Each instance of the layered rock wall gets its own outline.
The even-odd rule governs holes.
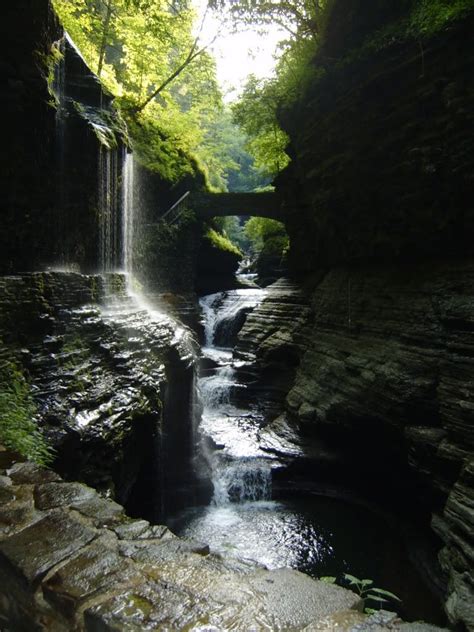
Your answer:
[[[364,36],[370,43],[364,49],[358,37],[359,48],[350,49],[351,37],[345,47],[336,41],[337,29],[328,32],[326,46],[315,61],[314,78],[306,92],[291,109],[282,113],[281,121],[291,140],[289,151],[293,161],[277,182],[277,190],[285,200],[287,229],[291,240],[290,264],[295,272],[308,273],[323,266],[365,261],[419,260],[427,257],[473,255],[474,186],[471,141],[474,131],[473,16],[451,23],[430,38],[387,34],[377,40],[371,31]],[[341,22],[339,30],[363,24],[363,13],[376,12],[372,5],[360,9],[362,17],[345,6],[355,4],[352,0],[337,1]],[[378,24],[380,30],[389,25],[381,20]]]
[[[312,80],[296,103],[281,113],[281,123],[290,136],[291,164],[277,180],[277,191],[285,201],[286,222],[291,242],[290,265],[293,272],[302,276],[311,302],[313,322],[301,330],[298,345],[300,362],[286,400],[284,415],[266,429],[270,449],[272,433],[299,443],[292,453],[307,456],[314,477],[335,469],[341,477],[365,475],[371,491],[402,495],[431,515],[432,530],[440,537],[440,559],[448,584],[445,606],[452,623],[474,630],[472,533],[474,524],[472,476],[473,434],[472,348],[474,292],[473,262],[474,191],[472,141],[474,129],[473,14],[471,10],[428,35],[429,28],[409,27],[414,4],[384,0],[366,6],[358,0],[334,1],[321,48],[314,61]]]
[[[70,479],[83,481],[111,495],[124,504],[132,514],[157,519],[175,502],[176,488],[190,477],[192,441],[191,401],[194,395],[194,344],[188,331],[162,312],[146,310],[126,294],[124,277],[114,274],[104,277],[65,273],[34,273],[0,278],[0,356],[12,369],[1,374],[6,381],[1,388],[9,388],[16,373],[25,377],[36,408],[38,426],[56,450],[54,468]],[[176,472],[165,464],[180,462],[182,467]],[[176,414],[176,402],[182,402],[181,414]]]

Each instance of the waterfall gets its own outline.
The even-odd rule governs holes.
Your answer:
[[[66,102],[65,89],[66,75],[65,52],[66,43],[65,36],[53,44],[59,53],[59,59],[54,68],[54,75],[52,87],[52,91],[56,106],[55,119],[55,160],[57,177],[55,181],[56,187],[54,218],[52,229],[55,235],[55,243],[58,249],[56,252],[57,263],[61,266],[65,266],[68,262],[64,248],[65,223],[67,202],[66,199],[65,182],[66,178],[65,173],[66,124]]]
[[[130,276],[133,272],[133,262],[134,214],[134,161],[133,154],[125,151],[122,169],[122,210],[123,208],[122,228],[123,232],[122,237],[122,254],[121,259],[124,270]]]
[[[248,411],[240,410],[232,404],[233,388],[241,388],[233,361],[230,341],[242,325],[248,312],[264,298],[265,290],[249,289],[217,293],[202,297],[200,301],[205,337],[204,358],[213,368],[207,370],[199,379],[198,384],[203,410],[200,428],[201,436],[211,438],[211,444],[217,445],[220,449],[209,449],[209,442],[203,441],[201,446],[202,454],[209,469],[214,490],[212,503],[217,506],[248,501],[267,500],[271,499],[271,468],[263,453],[259,451],[256,440],[258,429],[255,425],[256,415]]]
[[[99,153],[99,171],[98,175],[99,187],[98,201],[100,226],[100,253],[101,271],[110,272],[117,268],[119,263],[120,223],[120,209],[118,191],[118,149],[111,149],[100,144]]]
[[[259,304],[266,292],[259,288],[252,289],[234,290],[226,292],[221,292],[205,296],[200,299],[200,304],[202,311],[202,323],[204,327],[206,349],[226,349],[230,352],[238,332],[244,323],[247,314]]]
[[[271,482],[271,469],[270,465],[263,462],[258,462],[254,459],[243,459],[225,464],[221,463],[216,466],[213,473],[213,482],[214,490],[213,503],[218,506],[226,505],[231,502],[242,502],[247,501],[270,500],[272,487]]]

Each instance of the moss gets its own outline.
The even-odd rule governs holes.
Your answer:
[[[51,45],[50,51],[46,54],[41,51],[35,51],[35,56],[41,71],[46,81],[48,92],[51,98],[47,103],[53,108],[57,109],[59,105],[59,97],[56,92],[54,87],[55,81],[56,68],[62,60],[64,56],[61,50],[61,40],[58,40]]]
[[[421,41],[434,35],[457,21],[465,18],[470,14],[474,13],[474,0],[414,0],[410,6],[399,6],[397,17],[391,16],[382,12],[378,28],[368,28],[360,41],[359,45],[351,45],[351,37],[346,38],[350,43],[342,45],[340,53],[329,63],[327,56],[327,47],[331,48],[331,38],[337,39],[338,35],[331,26],[331,14],[338,16],[343,6],[342,0],[335,0],[327,4],[325,23],[325,28],[321,34],[320,43],[315,55],[315,62],[311,75],[311,91],[315,93],[315,86],[327,75],[329,68],[342,68],[395,44],[411,40]],[[394,6],[392,2],[387,2],[387,7]]]
[[[17,452],[23,456],[42,465],[48,464],[52,461],[53,455],[52,449],[48,446],[43,436],[39,431],[35,422],[35,417],[37,413],[28,382],[25,376],[15,362],[10,360],[5,360],[0,368],[0,439],[5,446]]]
[[[243,255],[239,248],[231,242],[229,238],[209,227],[204,237],[211,242],[212,246],[220,250],[232,253],[240,257],[244,256]]]
[[[90,289],[91,299],[93,302],[97,302],[99,298],[100,294],[100,289],[98,283],[98,277],[94,276],[90,276]]]

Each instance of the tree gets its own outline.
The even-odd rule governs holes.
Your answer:
[[[290,39],[299,38],[310,38],[315,39],[321,31],[324,8],[327,0],[211,0],[211,6],[217,10],[227,10],[236,24],[249,24],[266,26],[270,24],[277,24],[288,33]]]
[[[280,100],[278,82],[261,80],[252,75],[249,79],[239,100],[232,108],[234,119],[246,133],[250,139],[247,144],[249,151],[255,158],[255,163],[257,167],[265,171],[270,175],[274,176],[289,163],[289,159],[285,151],[288,140],[286,135],[280,128],[276,117],[276,113]]]
[[[214,61],[200,41],[203,21],[197,35],[193,31],[196,14],[188,0],[54,0],[59,16],[91,68],[99,69],[102,81],[113,94],[133,133],[135,144],[141,151],[143,160],[150,166],[161,171],[164,177],[174,179],[195,168],[196,161],[204,161],[204,153],[201,157],[199,147],[203,137],[203,122],[217,116],[222,107],[221,96],[216,80]],[[183,159],[185,155],[194,155],[195,160]],[[193,63],[199,56],[199,64]]]

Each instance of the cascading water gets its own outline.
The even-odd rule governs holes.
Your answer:
[[[54,69],[53,93],[56,102],[55,123],[55,156],[57,177],[56,178],[56,189],[55,220],[52,227],[56,235],[55,240],[58,250],[57,255],[58,261],[58,265],[65,266],[67,262],[65,253],[63,252],[64,242],[63,236],[65,233],[65,212],[66,204],[65,183],[66,179],[65,170],[66,121],[65,73],[66,75],[65,62],[65,50],[66,42],[64,36],[54,44],[59,55],[59,60]]]
[[[368,577],[404,598],[417,590],[421,600],[427,595],[413,569],[410,576],[415,578],[412,587],[407,591],[406,583],[408,560],[397,530],[382,517],[371,512],[368,507],[318,495],[298,495],[277,501],[272,500],[272,467],[280,465],[264,450],[265,442],[261,435],[263,415],[258,411],[263,402],[256,402],[252,409],[243,410],[234,404],[243,399],[235,396],[236,390],[245,387],[240,381],[241,370],[249,369],[233,359],[233,341],[248,312],[257,306],[266,294],[278,290],[253,288],[219,293],[200,298],[206,343],[202,350],[202,369],[199,386],[203,410],[199,430],[201,437],[201,451],[210,473],[213,491],[210,504],[203,507],[192,507],[175,515],[167,523],[178,534],[208,543],[213,551],[253,561],[271,568],[286,566],[302,570],[315,577],[334,576],[350,573],[360,577]],[[400,585],[393,579],[398,577],[405,578]],[[357,534],[357,546],[354,548],[354,534]]]
[[[124,156],[122,170],[122,205],[123,213],[122,224],[122,264],[125,272],[129,275],[133,274],[133,257],[134,225],[134,210],[135,206],[134,193],[134,158],[131,152],[125,151]]]
[[[103,272],[110,272],[118,268],[120,254],[119,250],[120,238],[120,211],[118,185],[118,149],[111,149],[100,144],[99,155],[99,197],[98,201],[101,230],[100,242],[101,267]]]
[[[198,383],[203,409],[200,431],[204,435],[210,437],[215,444],[224,446],[223,450],[211,451],[206,449],[205,456],[210,470],[214,490],[213,503],[218,506],[233,502],[267,500],[271,499],[271,467],[255,440],[259,418],[258,411],[240,410],[231,403],[233,390],[244,387],[238,381],[235,367],[233,363],[230,342],[235,335],[235,328],[243,322],[247,313],[258,305],[265,295],[265,291],[257,288],[249,290],[236,290],[224,293],[218,293],[203,297],[200,301],[202,310],[205,335],[205,345],[202,351],[204,360],[215,366],[201,376]]]

